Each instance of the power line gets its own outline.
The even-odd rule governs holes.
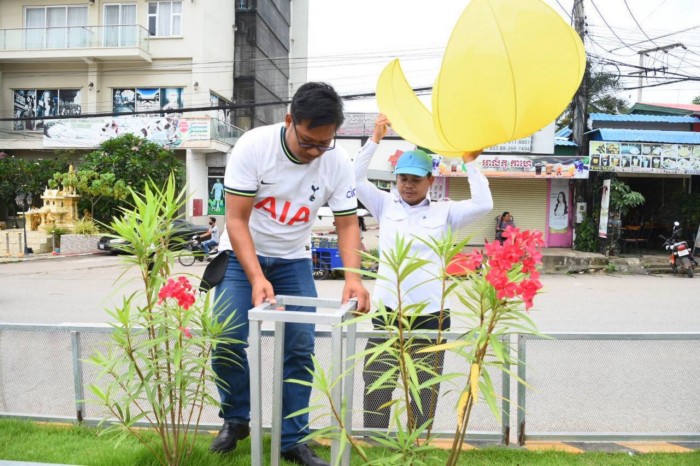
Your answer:
[[[658,47],[658,44],[655,43],[654,40],[649,37],[640,24],[637,20],[635,16],[630,8],[628,3],[627,0],[624,0],[624,3],[630,15],[637,26],[642,33],[654,46]]]
[[[71,116],[63,115],[32,117],[4,118],[0,118],[0,122],[10,122],[43,120],[87,119],[85,118],[108,117],[135,116],[140,115],[153,116],[154,113],[168,113],[168,112],[149,110],[145,111],[137,111],[125,113],[105,112],[76,115]],[[287,105],[291,103],[291,100],[280,100],[269,102],[257,102],[217,106],[182,108],[169,113],[206,112],[217,110],[230,110],[268,106]],[[348,94],[340,96],[342,100],[355,100],[375,97],[377,92],[365,92],[363,93]],[[432,86],[414,88],[413,91],[418,94],[432,91]]]

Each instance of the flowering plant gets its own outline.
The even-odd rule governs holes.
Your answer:
[[[172,177],[163,190],[148,184],[143,195],[132,192],[134,206],[111,224],[116,235],[126,240],[125,250],[133,255],[125,256],[126,263],[138,268],[144,291],[123,298],[122,304],[108,313],[114,320],[110,343],[106,351],[93,354],[89,360],[101,369],[101,381],[89,386],[101,405],[106,407],[112,418],[102,420],[111,424],[106,431],[133,436],[146,446],[161,465],[181,465],[192,452],[204,406],[219,406],[218,401],[209,394],[206,385],[217,382],[209,361],[214,345],[232,340],[224,337],[230,321],[218,322],[212,316],[213,304],[209,294],[199,299],[189,280],[185,276],[170,277],[174,256],[169,247],[174,233],[170,227],[184,201],[183,193],[176,195]],[[143,435],[143,431],[135,427],[145,425],[157,433],[157,437]]]
[[[498,419],[501,415],[487,366],[510,372],[511,358],[503,338],[516,331],[537,334],[534,324],[527,314],[541,285],[537,268],[541,263],[542,233],[534,231],[525,231],[509,226],[504,233],[505,242],[487,242],[483,251],[475,250],[468,254],[460,253],[469,240],[457,241],[451,231],[441,240],[416,239],[432,250],[440,262],[439,273],[433,278],[441,284],[442,296],[436,331],[416,331],[419,314],[428,303],[404,303],[406,278],[413,272],[428,265],[428,260],[413,255],[411,243],[398,236],[394,248],[376,259],[395,277],[396,309],[390,310],[381,305],[373,314],[358,317],[350,322],[357,323],[372,319],[374,323],[381,322],[380,330],[385,336],[377,343],[368,345],[365,351],[355,355],[356,361],[364,361],[364,375],[380,360],[384,365],[374,376],[365,379],[365,400],[374,392],[399,388],[400,397],[378,407],[376,411],[393,410],[389,429],[393,435],[375,434],[370,437],[394,452],[376,463],[383,464],[435,464],[436,459],[430,456],[433,437],[431,430],[441,383],[447,383],[460,394],[455,413],[456,426],[448,466],[457,465],[472,409],[481,396]],[[310,435],[337,435],[367,462],[362,444],[348,434],[343,423],[343,407],[333,407],[329,387],[340,381],[331,381],[319,365],[315,364],[313,385],[331,404],[330,415],[335,417],[340,427],[339,433],[324,429]],[[466,321],[470,330],[454,340],[446,342],[443,337],[447,296],[457,298],[466,310],[450,310],[451,318]],[[444,354],[448,350],[466,361],[465,370],[451,373],[443,373]],[[361,271],[364,275],[379,279],[384,277],[370,271]]]

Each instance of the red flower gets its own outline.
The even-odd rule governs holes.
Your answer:
[[[178,328],[182,331],[183,335],[188,338],[192,338],[192,335],[189,328],[183,327],[182,326]]]
[[[192,286],[185,276],[181,276],[176,280],[169,278],[166,283],[160,291],[158,304],[162,304],[165,299],[169,298],[173,298],[177,300],[179,306],[180,306],[187,310],[195,301],[194,291],[192,290]]]
[[[447,275],[457,275],[455,276],[463,275],[468,272],[472,272],[481,266],[484,257],[479,250],[474,250],[469,254],[456,254],[447,266],[446,271]]]
[[[517,227],[507,226],[503,234],[504,240],[503,245],[499,242],[487,242],[485,248],[488,261],[489,270],[486,276],[487,281],[495,288],[499,299],[504,299],[518,297],[524,302],[526,310],[530,309],[533,304],[533,299],[537,292],[542,286],[539,280],[539,273],[536,268],[541,262],[542,254],[538,251],[544,244],[542,232],[525,230],[521,232]],[[519,263],[523,276],[513,281],[509,280],[508,275]]]

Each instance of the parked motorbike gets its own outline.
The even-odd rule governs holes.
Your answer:
[[[195,235],[190,240],[183,244],[182,250],[178,256],[178,261],[184,266],[192,266],[196,261],[203,262],[204,260],[211,261],[218,253],[218,246],[211,248],[208,256],[206,256],[203,250],[199,236]]]
[[[686,241],[679,239],[681,229],[679,222],[675,222],[670,237],[667,238],[662,235],[658,235],[664,240],[663,246],[665,250],[670,252],[669,261],[671,267],[674,273],[682,272],[687,274],[688,278],[693,278],[694,274],[694,267],[698,265],[692,254],[692,250]]]

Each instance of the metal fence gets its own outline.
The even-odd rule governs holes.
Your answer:
[[[467,439],[509,442],[511,419],[510,393],[517,394],[516,404],[518,440],[522,443],[534,439],[605,440],[641,439],[700,440],[700,391],[698,387],[700,380],[700,333],[682,334],[554,334],[550,340],[519,334],[517,344],[518,375],[533,388],[528,390],[506,374],[494,369],[490,373],[503,414],[502,422],[496,420],[484,401],[478,402],[472,412]],[[98,348],[104,349],[109,340],[111,329],[108,325],[53,325],[0,323],[0,416],[56,421],[84,421],[93,425],[107,415],[103,407],[92,401],[88,385],[98,381],[98,368],[84,361]],[[442,435],[452,435],[455,427],[455,407],[469,370],[468,363],[449,351],[445,356],[444,373],[462,373],[463,377],[451,383],[442,383],[433,432]],[[352,427],[355,434],[363,434],[363,389],[362,364],[358,363],[352,375],[354,385]],[[262,386],[272,386],[272,366],[265,358],[273,354],[274,338],[272,331],[263,330],[261,339],[262,369]],[[325,368],[331,365],[330,330],[317,329],[316,356]],[[264,427],[269,428],[271,420],[272,392],[263,389],[260,394]],[[220,427],[217,408],[205,409],[201,427],[214,430]],[[368,338],[379,334],[369,331],[357,331],[355,352],[363,352]],[[312,428],[320,428],[330,424],[326,417],[312,422]],[[443,333],[446,340],[460,338],[461,332]],[[216,394],[215,387],[209,386],[210,392]],[[313,392],[311,398],[318,398],[320,394]]]
[[[700,333],[623,333],[558,333],[549,335],[549,340],[530,335],[518,335],[518,376],[534,388],[526,389],[521,383],[518,388],[518,440],[521,445],[529,440],[610,441],[639,440],[700,441],[700,362]]]

